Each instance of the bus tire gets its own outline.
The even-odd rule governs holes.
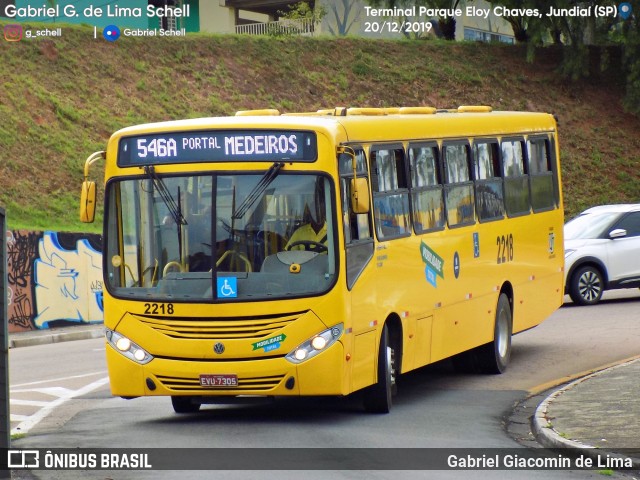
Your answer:
[[[500,374],[506,370],[510,359],[511,351],[512,323],[513,325],[511,307],[509,299],[505,293],[501,293],[497,304],[494,328],[494,340],[488,344],[479,347],[476,353],[478,362],[480,369],[483,373]]]
[[[194,413],[199,411],[201,405],[199,402],[195,402],[192,397],[184,396],[172,396],[171,399],[173,408],[175,412],[179,414]]]
[[[378,379],[377,383],[367,388],[364,393],[364,398],[363,402],[365,410],[372,413],[389,413],[392,406],[392,398],[396,387],[395,382],[396,378],[395,361],[395,353],[390,344],[388,327],[386,324],[383,328],[378,355]]]

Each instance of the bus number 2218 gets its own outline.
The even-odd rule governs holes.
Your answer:
[[[497,263],[500,264],[508,262],[513,261],[514,257],[514,247],[513,234],[498,236],[496,242],[498,248],[497,259]]]

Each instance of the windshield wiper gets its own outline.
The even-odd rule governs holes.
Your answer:
[[[238,219],[242,218],[255,202],[260,198],[261,198],[264,192],[270,184],[276,178],[279,173],[280,169],[284,166],[284,162],[274,162],[272,166],[269,168],[247,196],[240,206],[236,208],[232,215],[232,219]]]
[[[159,193],[169,212],[176,225],[187,225],[187,221],[183,215],[179,204],[177,204],[163,180],[157,175],[153,166],[145,166],[144,170],[148,177],[152,180],[154,187]]]

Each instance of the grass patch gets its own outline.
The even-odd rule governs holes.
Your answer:
[[[158,38],[123,38],[117,44],[87,41],[92,35],[92,26],[65,26],[64,36],[55,40],[0,43],[0,62],[11,74],[0,79],[0,146],[0,205],[6,209],[9,228],[99,232],[102,209],[98,209],[98,222],[87,226],[78,220],[79,193],[84,161],[90,153],[105,148],[110,135],[116,130],[138,123],[231,114],[240,109],[277,108],[283,111],[310,111],[338,106],[402,106],[427,105],[445,109],[465,104],[486,104],[498,108],[535,110],[558,114],[565,209],[567,217],[597,203],[632,202],[640,198],[640,187],[635,170],[640,162],[640,121],[622,111],[620,86],[585,81],[570,85],[555,76],[557,54],[541,50],[533,64],[527,63],[523,47],[438,41],[375,40],[359,38],[282,38],[197,34],[169,40]],[[95,165],[91,179],[101,182],[103,165]],[[42,28],[32,22],[24,28]]]

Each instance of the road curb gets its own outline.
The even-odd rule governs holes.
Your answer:
[[[8,343],[9,348],[15,348],[41,345],[71,341],[98,338],[104,336],[104,328],[94,328],[90,329],[85,329],[78,331],[54,332],[30,336],[15,336],[15,338],[10,338]]]
[[[547,448],[562,449],[573,449],[578,450],[583,454],[593,459],[597,459],[604,454],[614,458],[629,459],[632,461],[634,470],[640,470],[640,459],[617,453],[615,450],[607,450],[583,443],[578,441],[565,438],[558,433],[554,428],[552,423],[548,418],[547,413],[550,404],[565,392],[573,388],[583,382],[591,378],[620,367],[623,367],[637,360],[636,359],[600,370],[573,381],[555,390],[542,401],[536,409],[531,421],[532,425],[532,432],[538,442],[543,446]]]

